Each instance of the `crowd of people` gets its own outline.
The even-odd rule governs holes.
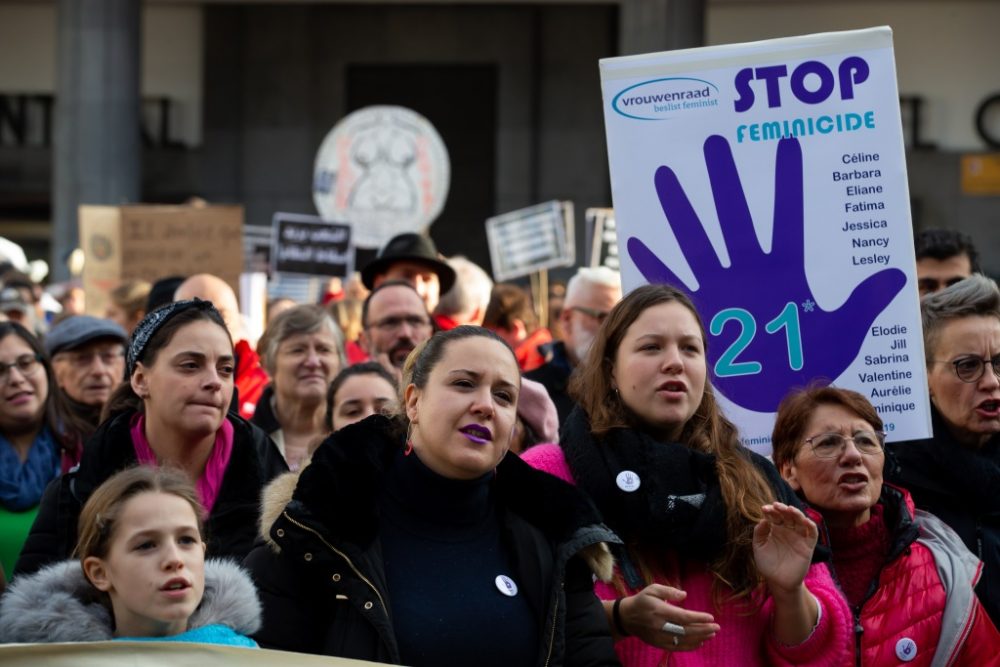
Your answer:
[[[866,396],[822,381],[790,389],[776,415],[771,460],[748,449],[718,404],[708,362],[706,326],[683,287],[652,283],[623,295],[619,274],[607,268],[580,267],[540,314],[530,292],[515,283],[493,284],[487,273],[464,257],[442,258],[427,236],[404,233],[390,240],[356,278],[318,303],[272,302],[264,335],[250,341],[231,286],[211,274],[124,283],[112,291],[104,318],[81,313],[80,295],[64,289],[62,314],[46,314],[36,286],[19,275],[0,274],[0,486],[0,642],[65,642],[131,639],[198,642],[276,649],[405,665],[707,666],[712,665],[1000,665],[1000,288],[981,273],[972,241],[953,231],[920,232],[916,252],[933,435],[924,441],[886,443],[885,425]]]

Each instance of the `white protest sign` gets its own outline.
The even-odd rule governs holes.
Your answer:
[[[891,439],[925,438],[931,434],[904,153],[890,28],[861,30],[604,60],[600,61],[612,186],[624,284],[627,290],[648,282],[670,283],[690,293],[708,330],[708,364],[726,414],[739,426],[745,445],[769,454],[774,411],[788,390],[820,380],[862,392],[879,411]]]
[[[486,222],[486,230],[494,277],[498,281],[506,281],[545,269],[573,265],[575,261],[575,246],[572,227],[573,209],[570,202],[552,201],[489,218]]]
[[[412,110],[398,106],[380,105],[359,109],[338,122],[324,140],[317,155],[314,168],[313,195],[315,206],[322,217],[328,220],[346,220],[354,226],[354,245],[364,248],[378,248],[400,233],[425,231],[441,212],[446,201],[450,183],[450,163],[447,150],[438,132],[426,118]]]

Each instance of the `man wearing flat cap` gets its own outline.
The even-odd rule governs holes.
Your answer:
[[[57,384],[70,409],[71,415],[66,428],[84,443],[99,425],[101,411],[115,389],[124,379],[126,331],[115,322],[86,315],[77,315],[62,320],[52,327],[44,342],[51,359]]]
[[[369,290],[373,290],[383,283],[392,280],[406,282],[413,286],[424,301],[428,312],[433,312],[438,303],[440,295],[448,291],[455,282],[456,272],[441,259],[432,240],[424,235],[413,233],[403,233],[392,238],[380,249],[377,257],[362,269],[361,274],[363,283]]]

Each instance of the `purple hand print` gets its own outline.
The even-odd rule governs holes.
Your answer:
[[[804,211],[801,149],[797,138],[782,139],[777,147],[772,251],[766,254],[760,246],[729,144],[721,135],[708,137],[703,148],[715,205],[732,264],[724,268],[673,170],[663,165],[656,171],[654,182],[664,213],[699,284],[698,290],[689,291],[676,275],[637,238],[631,236],[626,244],[631,259],[648,283],[668,283],[688,292],[709,328],[709,365],[715,372],[715,387],[732,402],[751,411],[773,412],[789,389],[817,379],[834,380],[855,358],[871,324],[901,290],[907,279],[902,271],[889,267],[864,280],[836,311],[825,311],[816,304],[806,278],[804,263]]]

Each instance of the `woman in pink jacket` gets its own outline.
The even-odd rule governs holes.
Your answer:
[[[616,651],[625,666],[791,665],[842,666],[850,657],[850,613],[825,564],[816,562],[817,527],[800,510],[793,492],[768,461],[741,446],[736,429],[719,411],[707,375],[705,330],[690,300],[680,291],[661,284],[636,288],[612,310],[599,331],[589,355],[572,380],[571,389],[579,404],[565,424],[560,445],[535,446],[523,455],[528,462],[585,488],[609,524],[623,539],[614,583],[594,585],[616,639]]]
[[[979,602],[974,590],[983,565],[955,532],[934,515],[916,510],[907,490],[882,483],[885,460],[883,422],[870,402],[858,392],[832,387],[812,387],[789,394],[779,407],[773,434],[774,460],[786,481],[809,505],[807,512],[822,529],[821,541],[832,549],[832,564],[839,584],[851,606],[855,626],[854,663],[859,667],[888,667],[905,663],[911,667],[984,667],[1000,665],[1000,635]]]

